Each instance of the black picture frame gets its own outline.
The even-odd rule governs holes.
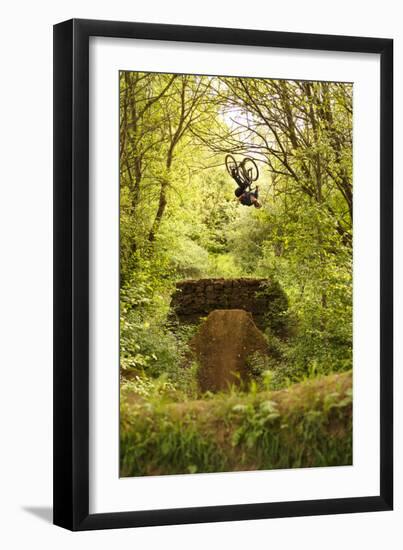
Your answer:
[[[391,510],[393,506],[393,376],[392,366],[393,334],[393,111],[393,43],[392,39],[320,35],[222,28],[216,28],[72,19],[54,26],[54,524],[72,530],[83,530],[223,521]],[[379,54],[381,59],[380,188],[381,228],[380,289],[380,491],[378,495],[351,498],[248,504],[94,514],[89,513],[89,208],[89,38],[93,36],[221,44],[367,53]]]

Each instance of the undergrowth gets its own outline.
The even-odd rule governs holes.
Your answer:
[[[263,391],[254,383],[247,393],[234,389],[229,393],[203,396],[203,400],[187,400],[183,395],[179,396],[168,386],[162,388],[157,385],[144,396],[131,392],[129,386],[122,392],[121,409],[121,439],[120,443],[121,477],[134,476],[210,472],[347,465],[352,463],[352,404],[351,373],[344,373],[318,379],[310,379],[280,391]]]

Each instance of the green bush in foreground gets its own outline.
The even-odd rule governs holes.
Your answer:
[[[261,392],[221,394],[194,401],[179,403],[168,399],[145,399],[128,395],[122,397],[120,455],[121,477],[134,476],[290,468],[347,465],[352,463],[352,377],[350,372],[307,381],[276,392]]]

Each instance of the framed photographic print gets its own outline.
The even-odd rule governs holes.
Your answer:
[[[68,529],[80,530],[388,510],[393,506],[392,346],[393,342],[392,216],[393,196],[392,161],[393,41],[384,39],[72,19],[54,26],[54,523]]]

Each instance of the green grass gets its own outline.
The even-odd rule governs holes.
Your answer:
[[[276,392],[259,392],[219,394],[181,403],[175,402],[168,397],[141,398],[126,394],[122,397],[121,410],[120,471],[121,477],[153,475],[311,467],[347,465],[352,463],[352,376],[350,372],[308,380]]]

